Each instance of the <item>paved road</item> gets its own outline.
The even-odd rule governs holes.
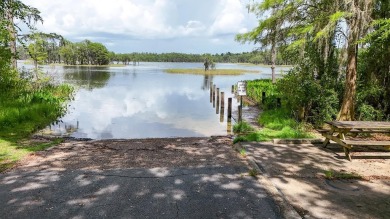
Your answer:
[[[227,166],[205,166],[207,167],[158,168],[116,169],[95,171],[87,170],[74,170],[56,171],[52,170],[16,171],[0,175],[0,218],[281,218],[277,208],[272,199],[267,196],[262,188],[254,178],[247,176],[248,171],[247,167]]]
[[[69,141],[29,157],[10,173],[0,174],[0,218],[142,218],[280,218],[279,209],[257,181],[248,175],[248,169],[231,146],[231,139],[226,137],[203,138],[147,139],[96,141]]]

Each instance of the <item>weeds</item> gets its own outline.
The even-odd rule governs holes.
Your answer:
[[[352,172],[353,173],[341,172],[337,172],[333,170],[326,170],[325,173],[325,178],[330,180],[337,179],[362,179],[362,176],[361,176],[356,173]]]
[[[255,177],[259,174],[257,170],[255,169],[250,169],[248,173],[249,173],[250,176]]]

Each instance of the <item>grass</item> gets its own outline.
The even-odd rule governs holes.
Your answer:
[[[328,179],[332,180],[333,179],[362,179],[364,178],[356,173],[338,172],[331,170],[326,170],[325,173],[325,178]]]
[[[175,74],[189,74],[208,75],[241,75],[247,73],[258,73],[259,71],[252,70],[238,69],[218,69],[205,71],[204,69],[198,68],[196,69],[168,69],[164,70],[165,72]]]
[[[259,174],[257,170],[255,169],[250,169],[248,172],[249,176],[255,177]]]
[[[239,133],[239,134],[251,132],[255,131],[255,129],[248,123],[244,121],[234,124],[233,129],[234,133]]]
[[[245,149],[242,148],[242,150],[241,148],[239,152],[242,157],[246,157],[247,153]]]
[[[32,133],[49,125],[66,112],[66,104],[73,92],[73,88],[67,85],[62,85],[56,86],[39,82],[33,82],[11,76],[6,76],[2,84],[0,84],[0,172],[11,167],[18,161],[30,153],[35,151],[42,150],[53,145],[58,144],[60,140],[56,140],[43,143],[31,141],[26,141]]]
[[[40,151],[60,143],[64,140],[60,139],[55,139],[47,142],[41,143],[27,142],[22,138],[16,136],[13,138],[9,138],[6,140],[0,137],[0,173],[12,167],[15,163],[24,158],[28,155],[33,152]]]
[[[286,139],[309,138],[315,137],[309,132],[305,131],[304,127],[293,119],[290,118],[288,113],[283,109],[274,109],[265,111],[260,115],[259,120],[259,124],[263,126],[264,128],[256,132],[247,134],[243,136],[239,136],[234,139],[234,143],[242,141],[269,141],[276,138],[281,139]]]

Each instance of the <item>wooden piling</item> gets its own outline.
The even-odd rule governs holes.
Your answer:
[[[234,92],[234,85],[232,85],[231,93],[233,94]]]
[[[213,106],[215,109],[215,94],[216,86],[214,83],[213,88],[213,95],[212,93],[213,97]]]
[[[224,120],[224,92],[221,92],[221,99],[220,114],[220,122],[223,122]]]
[[[220,102],[219,103],[220,99],[220,95],[219,90],[220,90],[218,87],[216,93],[217,91],[216,109],[216,114],[219,114],[219,110]]]
[[[228,118],[227,123],[227,134],[230,135],[232,134],[232,125],[231,118]]]
[[[223,115],[224,111],[224,92],[221,92],[221,106],[220,111]]]
[[[232,98],[228,98],[228,110],[227,115],[228,113],[228,119],[231,119],[232,117]]]
[[[210,87],[209,85],[210,89],[210,103],[212,103],[212,99],[213,87],[212,82],[210,82]]]

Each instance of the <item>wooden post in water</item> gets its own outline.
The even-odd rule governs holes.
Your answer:
[[[227,123],[227,134],[230,135],[232,134],[232,127],[231,118],[228,118]]]
[[[224,120],[224,92],[221,92],[221,100],[220,115],[220,122],[223,122]]]
[[[231,119],[232,117],[232,98],[228,98],[228,109],[227,116],[228,114],[228,119]]]
[[[215,94],[216,86],[214,83],[213,88],[213,95],[212,93],[213,97],[213,106],[215,109]]]
[[[210,103],[212,103],[212,97],[213,89],[213,85],[211,81],[210,84]]]
[[[234,85],[232,85],[231,93],[233,94],[234,92]]]
[[[219,110],[220,102],[219,103],[220,99],[220,95],[219,90],[220,90],[218,87],[216,93],[217,91],[216,109],[216,114],[219,114]]]

